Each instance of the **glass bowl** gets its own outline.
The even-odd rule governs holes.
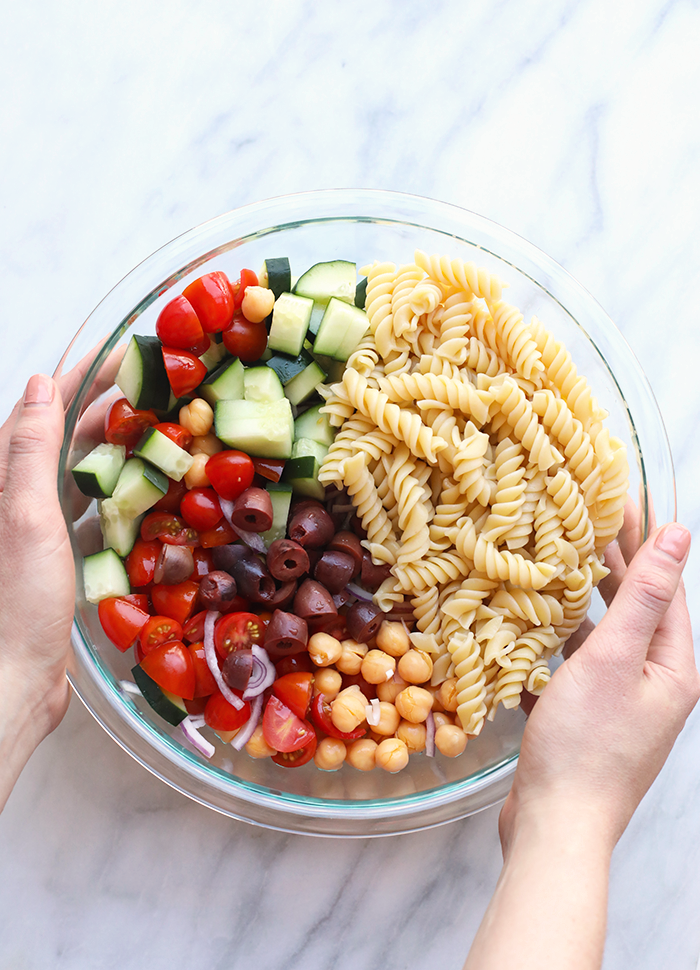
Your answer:
[[[163,781],[202,804],[231,817],[285,831],[320,835],[368,837],[413,831],[467,816],[504,799],[515,769],[525,720],[523,712],[502,710],[458,759],[413,755],[408,768],[398,774],[360,772],[348,766],[332,773],[319,771],[312,763],[292,771],[238,752],[220,742],[210,762],[189,748],[179,730],[168,727],[141,699],[124,692],[120,684],[134,661],[105,639],[94,607],[82,594],[82,557],[102,547],[95,544],[96,509],[75,488],[69,469],[101,440],[102,426],[94,411],[110,392],[109,354],[129,339],[130,332],[153,333],[160,308],[200,274],[221,268],[234,280],[242,267],[258,268],[265,258],[287,255],[297,275],[316,262],[340,258],[357,262],[358,268],[373,261],[412,262],[414,249],[472,260],[508,282],[507,299],[527,315],[536,314],[570,350],[580,373],[586,375],[600,403],[610,412],[609,429],[627,444],[632,498],[639,510],[637,543],[646,538],[652,513],[659,524],[675,518],[675,494],[672,461],[662,421],[647,381],[626,342],[597,302],[553,260],[513,233],[477,215],[454,206],[414,196],[371,190],[327,190],[278,198],[242,207],[179,236],[141,263],[104,298],[74,338],[58,368],[64,372],[102,342],[68,411],[59,482],[63,507],[74,550],[78,587],[69,678],[75,691],[104,729],[133,757]],[[597,623],[605,609],[596,593],[589,617]]]

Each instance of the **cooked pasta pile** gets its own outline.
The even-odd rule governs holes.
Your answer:
[[[417,252],[413,265],[375,264],[367,269],[366,307],[371,329],[349,359],[341,382],[321,388],[331,422],[340,429],[321,468],[320,481],[346,489],[367,533],[366,546],[376,563],[388,563],[392,573],[376,593],[375,602],[385,611],[408,599],[414,612],[413,646],[432,655],[434,686],[457,677],[458,716],[467,735],[477,735],[500,706],[517,707],[523,688],[538,695],[550,679],[549,661],[584,620],[594,587],[607,572],[602,552],[622,527],[628,480],[625,446],[602,425],[606,416],[565,348],[534,316],[528,325],[519,310],[502,299],[502,281],[472,263]]]

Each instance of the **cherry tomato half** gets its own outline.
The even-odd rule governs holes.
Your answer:
[[[270,459],[262,458],[253,458],[254,469],[257,474],[266,479],[273,482],[279,482],[285,465],[285,460]]]
[[[183,426],[174,422],[161,422],[154,427],[156,429],[184,450],[187,450],[192,442],[193,435]]]
[[[279,752],[289,753],[305,747],[316,736],[313,726],[300,718],[285,704],[273,695],[268,700],[264,710],[262,722],[264,739],[269,746],[274,748]]]
[[[204,635],[204,622],[208,611],[204,610],[192,616],[183,626],[183,634],[182,639],[188,643],[193,643],[203,641]]]
[[[198,533],[176,515],[166,512],[152,512],[143,519],[140,530],[141,538],[145,541],[150,541],[158,539],[167,544],[174,545],[189,545],[194,546],[199,543]]]
[[[139,635],[144,625],[149,620],[149,614],[134,604],[119,597],[109,597],[100,601],[98,607],[98,615],[104,632],[111,641],[121,652],[125,652]]]
[[[344,740],[356,740],[366,735],[366,728],[359,727],[350,732],[341,732],[334,726],[331,717],[331,707],[323,694],[319,693],[313,699],[311,707],[311,714],[314,725],[326,734],[332,737]]]
[[[193,354],[186,350],[162,346],[163,358],[168,379],[174,395],[179,398],[189,393],[197,387],[207,374],[206,365]]]
[[[199,583],[187,580],[179,584],[155,584],[150,590],[154,613],[170,617],[178,621],[182,627],[186,624],[194,609],[199,592]]]
[[[236,310],[240,310],[247,286],[254,286],[258,285],[258,278],[255,272],[249,269],[243,268],[240,277],[235,283],[229,285],[233,294],[234,306]]]
[[[197,487],[188,491],[182,499],[180,511],[182,517],[188,525],[198,530],[206,530],[214,528],[222,518],[222,512],[218,496],[213,488]]]
[[[216,692],[218,688],[214,678],[207,663],[203,643],[200,641],[189,644],[187,648],[192,658],[195,672],[195,689],[194,694],[195,698],[206,697]]]
[[[211,456],[205,467],[206,474],[211,484],[215,490],[222,498],[233,501],[252,484],[255,471],[252,459],[243,452],[235,450],[223,450]]]
[[[153,511],[165,511],[173,513],[178,513],[182,499],[187,491],[187,487],[184,481],[176,481],[169,478],[168,490],[166,494],[154,504]]]
[[[170,641],[182,641],[182,625],[170,617],[157,615],[151,617],[144,625],[139,635],[139,640],[144,657],[159,646]]]
[[[126,558],[125,565],[131,587],[140,588],[152,583],[157,561],[161,551],[161,544],[157,541],[146,541],[141,538],[137,538],[131,551]]]
[[[311,760],[315,753],[317,745],[317,737],[312,725],[307,721],[302,722],[311,730],[312,734],[305,746],[292,752],[283,752],[279,751],[272,756],[272,761],[281,767],[290,768],[299,767],[307,763]]]
[[[288,674],[302,672],[313,672],[315,667],[308,653],[304,652],[297,654],[283,657],[275,663],[278,678]]]
[[[254,644],[261,644],[264,638],[265,628],[265,622],[256,614],[245,612],[226,613],[217,620],[214,629],[214,641],[217,652],[223,658],[233,651],[251,647]]]
[[[179,641],[171,641],[158,646],[145,656],[141,662],[142,669],[162,688],[182,698],[193,699],[195,687],[195,674],[193,662],[189,652],[183,643]]]
[[[202,547],[206,549],[229,544],[235,541],[238,537],[230,525],[222,518],[220,522],[211,529],[206,530],[199,533],[199,541]]]
[[[215,569],[212,553],[207,549],[198,547],[193,549],[193,556],[195,567],[192,579],[200,579]]]
[[[252,323],[246,320],[241,313],[237,313],[228,327],[223,332],[223,342],[226,348],[232,355],[237,356],[243,363],[252,363],[258,360],[265,351],[267,344],[267,329],[264,322]]]
[[[217,271],[202,276],[186,287],[183,294],[190,302],[194,309],[204,331],[208,333],[221,332],[230,323],[234,310],[234,299],[229,281],[224,272]]]
[[[292,712],[302,719],[306,717],[312,697],[314,676],[309,672],[299,672],[284,675],[275,680],[272,686],[272,693],[289,707]]]
[[[126,398],[120,398],[111,405],[105,414],[105,438],[107,442],[117,445],[123,445],[129,450],[135,446],[146,429],[157,424],[159,420],[152,410],[136,410],[129,403]]]
[[[250,718],[250,706],[247,701],[243,703],[243,707],[239,710],[229,703],[219,691],[211,695],[204,710],[205,723],[214,730],[221,731],[233,731],[241,727]],[[234,691],[235,696],[240,696],[240,692]]]
[[[167,303],[157,318],[156,327],[156,333],[163,344],[172,347],[186,350],[197,344],[204,336],[203,329],[195,309],[184,293]]]

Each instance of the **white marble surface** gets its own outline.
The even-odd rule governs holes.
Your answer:
[[[260,198],[316,187],[365,186],[409,191],[461,204],[512,228],[548,252],[586,285],[615,319],[643,364],[665,417],[677,466],[679,517],[700,537],[696,428],[700,407],[700,344],[697,295],[700,212],[700,127],[698,115],[700,10],[693,0],[466,0],[334,3],[101,0],[28,1],[5,6],[0,34],[0,263],[0,412],[6,413],[32,370],[52,370],[69,337],[107,290],[162,242],[223,211]],[[0,822],[0,970],[136,968],[377,968],[460,967],[500,869],[495,810],[434,831],[376,842],[315,840],[260,830],[217,816],[171,791],[130,760],[75,701],[62,727],[43,744],[25,772]],[[615,853],[605,970],[694,970],[700,945],[700,716],[695,715]],[[697,625],[700,554],[694,550],[687,570],[691,609]]]

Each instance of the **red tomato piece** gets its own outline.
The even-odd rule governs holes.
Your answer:
[[[218,496],[213,488],[197,487],[188,491],[183,498],[180,509],[181,516],[187,524],[198,530],[206,531],[215,527],[223,516]]]
[[[151,598],[154,610],[159,615],[171,617],[184,626],[191,615],[194,609],[199,592],[199,583],[187,580],[179,584],[156,584],[151,589]]]
[[[188,643],[195,643],[203,640],[204,634],[204,622],[208,611],[204,610],[191,617],[183,626],[183,634],[182,639]]]
[[[149,654],[157,647],[169,641],[182,641],[182,627],[180,623],[170,617],[157,615],[149,618],[140,632],[139,640],[144,656]]]
[[[247,701],[243,703],[242,709],[238,710],[225,699],[221,693],[217,692],[210,696],[204,711],[205,723],[214,730],[221,731],[232,731],[241,727],[250,718],[250,706]],[[234,691],[235,696],[241,696],[239,691]]]
[[[304,652],[290,656],[282,657],[275,665],[278,678],[290,674],[304,672],[312,672],[316,669],[308,653]]]
[[[203,715],[208,699],[207,695],[203,697],[196,697],[192,700],[184,700],[184,705],[189,715]]]
[[[105,438],[108,443],[119,445],[124,445],[129,451],[136,445],[146,429],[157,424],[159,420],[152,410],[136,410],[129,403],[125,397],[114,401],[105,414]]]
[[[163,344],[171,347],[188,350],[204,338],[204,332],[196,311],[184,293],[167,303],[157,318],[156,327],[156,333]]]
[[[312,733],[310,738],[305,746],[292,752],[283,752],[279,751],[272,756],[272,760],[281,767],[290,768],[299,767],[307,763],[311,760],[315,753],[317,745],[317,736],[313,727],[308,721],[302,722],[307,726]]]
[[[147,593],[132,593],[122,597],[123,600],[136,606],[144,611],[144,612],[149,613],[150,609],[149,599]]]
[[[315,734],[313,726],[299,718],[289,707],[273,695],[268,699],[264,712],[262,722],[264,740],[279,752],[291,752],[301,749],[310,743]]]
[[[186,428],[181,425],[174,422],[161,422],[154,427],[156,429],[184,450],[188,449],[192,442],[193,436]]]
[[[366,735],[366,728],[360,727],[350,732],[341,732],[334,726],[331,717],[331,707],[323,694],[319,693],[313,699],[311,707],[311,714],[314,725],[326,734],[332,737],[344,740],[356,740]]]
[[[149,613],[120,597],[110,597],[100,601],[98,608],[98,615],[104,632],[111,641],[121,652],[125,652],[139,635],[140,631],[149,618]]]
[[[226,348],[232,355],[237,356],[243,363],[252,363],[258,360],[264,352],[267,346],[267,329],[264,322],[254,323],[250,322],[240,313],[236,313],[231,323],[223,333],[223,342]]]
[[[193,577],[200,579],[215,569],[212,553],[207,549],[198,547],[193,550],[193,555],[195,566]]]
[[[150,541],[158,539],[167,544],[196,546],[200,541],[196,531],[187,525],[184,521],[174,514],[166,512],[152,512],[147,515],[142,522],[140,531],[141,537],[144,541]]]
[[[205,467],[206,474],[211,484],[215,490],[222,498],[233,501],[252,484],[255,471],[252,459],[244,453],[236,450],[223,450],[210,457]]]
[[[156,565],[161,549],[161,544],[157,541],[147,541],[138,537],[132,549],[126,558],[125,565],[131,586],[137,588],[144,587],[152,582]]]
[[[193,354],[186,350],[163,346],[162,349],[164,362],[168,379],[174,395],[179,398],[193,391],[201,382],[207,374],[206,365]]]
[[[265,631],[265,622],[256,614],[245,612],[229,612],[218,619],[214,628],[214,641],[217,652],[223,658],[233,651],[251,647],[254,644],[262,643]]]
[[[360,674],[352,675],[342,674],[342,689],[354,685],[358,686],[368,700],[376,699],[376,686],[366,681]]]
[[[314,677],[311,671],[285,674],[274,681],[272,688],[273,694],[285,704],[300,718],[305,718],[312,698]]]
[[[187,349],[198,358],[200,358],[212,347],[212,341],[208,334],[205,333],[202,339],[192,346]]]
[[[274,482],[279,482],[285,465],[285,460],[280,460],[261,458],[253,458],[254,469],[255,473],[268,480]]]
[[[199,533],[199,541],[201,546],[206,549],[229,544],[236,540],[238,536],[224,518],[213,528]]]
[[[243,268],[239,280],[230,285],[233,294],[234,306],[236,310],[240,310],[247,286],[254,286],[258,285],[258,278],[255,272],[249,269]]]
[[[187,491],[187,487],[184,481],[176,481],[169,478],[168,492],[154,504],[153,511],[165,511],[173,513],[178,513],[182,499]]]
[[[230,323],[234,310],[234,299],[229,281],[225,273],[217,271],[202,276],[187,286],[183,292],[194,308],[204,331],[208,333],[220,332]]]
[[[171,641],[158,646],[145,656],[140,664],[143,670],[163,689],[183,698],[193,700],[195,687],[195,673],[193,661],[185,645],[179,641]]]
[[[203,643],[200,641],[189,644],[187,648],[192,658],[195,672],[195,690],[194,694],[195,698],[207,697],[217,691],[217,685],[207,663]]]

